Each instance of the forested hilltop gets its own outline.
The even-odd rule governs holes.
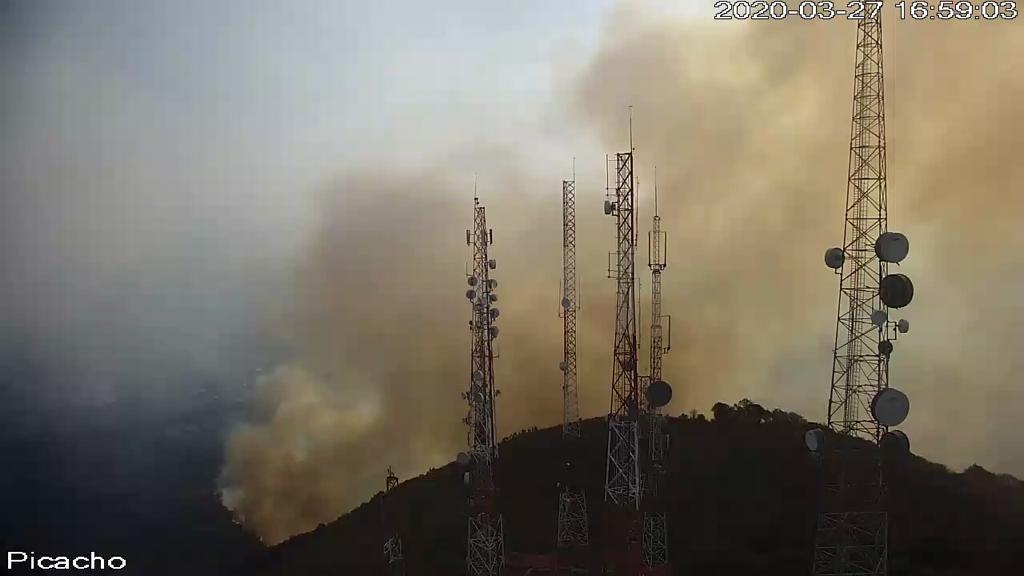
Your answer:
[[[711,419],[694,413],[671,418],[669,522],[670,555],[677,574],[709,576],[730,574],[793,575],[808,572],[817,490],[817,463],[804,446],[803,433],[816,425],[793,413],[767,409],[745,400],[733,406],[716,403]],[[1011,559],[1024,542],[1024,483],[1008,475],[995,475],[976,465],[956,474],[943,466],[912,456],[894,467],[889,475],[890,507],[890,574],[894,576],[971,576],[1015,573],[1021,568]],[[507,552],[548,553],[553,548],[557,513],[557,476],[561,461],[560,426],[514,434],[500,443],[500,503],[504,516]],[[462,574],[465,545],[465,500],[458,467],[453,463],[402,483],[389,498],[396,511],[409,576]],[[377,496],[334,522],[275,546],[245,565],[240,574],[255,576],[381,574],[381,494]],[[606,443],[605,420],[598,418],[583,422],[592,541],[600,542]]]

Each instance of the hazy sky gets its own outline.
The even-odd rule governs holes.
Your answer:
[[[418,2],[186,2],[2,2],[0,71],[7,80],[0,85],[0,183],[3,191],[4,291],[19,297],[5,299],[6,312],[58,339],[72,324],[76,332],[93,331],[99,340],[118,339],[114,332],[143,332],[143,323],[175,324],[188,356],[216,345],[226,307],[248,317],[259,311],[238,309],[238,293],[258,291],[286,266],[308,236],[317,208],[310,201],[319,185],[355,166],[384,171],[482,142],[501,146],[530,140],[539,159],[550,146],[566,148],[569,136],[553,140],[555,114],[546,113],[562,72],[574,70],[595,45],[606,2],[579,2],[554,11],[544,2],[491,3],[459,2],[442,7]],[[109,326],[98,318],[124,317],[110,291],[123,285],[147,316],[130,326]],[[79,363],[93,365],[101,351],[88,351]],[[78,392],[96,401],[96,389],[85,385]],[[467,186],[475,167],[465,166]]]
[[[713,23],[707,5],[693,1],[220,2],[0,1],[0,311],[3,365],[42,364],[47,377],[18,389],[21,395],[80,410],[130,401],[188,406],[202,381],[247,400],[257,367],[266,370],[253,400],[257,416],[228,441],[229,504],[259,520],[262,534],[273,540],[333,517],[376,491],[381,467],[394,461],[403,477],[446,462],[461,448],[465,351],[462,243],[474,173],[491,208],[503,283],[500,431],[554,423],[558,415],[559,184],[576,155],[580,195],[581,355],[584,416],[607,410],[613,287],[603,276],[612,230],[600,214],[604,154],[625,148],[626,105],[634,104],[642,194],[647,194],[651,165],[658,163],[671,248],[665,300],[680,338],[665,366],[678,385],[672,413],[748,397],[816,419],[824,414],[836,288],[819,260],[826,246],[840,243],[853,46],[852,23]],[[905,269],[918,281],[919,298],[907,313],[915,326],[892,370],[916,404],[907,428],[920,454],[959,467],[976,461],[1001,471],[1024,472],[1015,407],[1024,401],[1017,379],[1021,338],[1020,277],[1013,247],[1023,247],[1013,186],[1020,181],[1024,37],[1005,22],[890,25],[886,30],[891,215],[914,245]],[[386,429],[387,417],[401,418],[404,430]],[[954,435],[945,424],[954,419],[965,425]],[[269,482],[281,475],[307,486]]]

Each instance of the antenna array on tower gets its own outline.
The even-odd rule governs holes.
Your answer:
[[[914,293],[908,277],[898,274],[888,276],[888,263],[903,260],[909,247],[904,236],[887,232],[886,155],[881,10],[858,21],[853,109],[843,247],[826,251],[825,263],[840,276],[840,292],[828,410],[828,425],[836,434],[831,441],[818,429],[807,432],[807,447],[822,457],[822,490],[816,527],[812,575],[857,575],[886,576],[888,568],[888,523],[880,451],[873,445],[895,436],[897,445],[909,445],[895,432],[887,432],[888,426],[898,425],[906,415],[910,404],[901,393],[889,388],[889,357],[894,348],[887,332],[897,333],[910,324],[888,321],[888,308],[906,306]]]
[[[618,574],[637,574],[642,567],[640,500],[641,494],[639,435],[641,408],[637,367],[637,343],[635,273],[636,230],[634,158],[630,133],[630,151],[615,154],[616,181],[613,193],[605,202],[605,213],[615,217],[617,244],[615,255],[616,305],[611,392],[611,405],[608,417],[608,441],[606,465],[605,500],[608,514],[605,547],[609,562]]]
[[[466,467],[464,478],[469,488],[469,517],[468,521],[466,566],[469,576],[495,576],[500,574],[504,559],[504,540],[502,518],[495,505],[496,488],[495,469],[497,450],[495,434],[495,394],[493,363],[493,341],[498,335],[498,327],[494,325],[498,310],[494,307],[496,282],[489,275],[497,264],[488,257],[488,249],[493,240],[491,230],[487,228],[485,208],[479,204],[479,199],[474,196],[474,226],[472,231],[467,231],[467,239],[472,249],[472,271],[467,280],[469,287],[466,293],[472,308],[470,326],[472,337],[470,374],[468,391],[465,395],[469,405],[469,413],[465,421],[469,427],[469,453],[460,455],[459,461]]]

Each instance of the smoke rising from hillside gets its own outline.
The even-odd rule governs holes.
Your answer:
[[[607,144],[622,141],[622,108],[634,105],[634,129],[640,161],[656,164],[673,254],[665,281],[667,307],[694,338],[679,340],[666,364],[692,405],[704,409],[716,400],[742,397],[794,409],[812,418],[823,418],[835,314],[836,280],[821,264],[824,248],[841,244],[855,26],[796,23],[763,26],[704,27],[655,22],[610,42],[582,80],[578,99],[583,119],[598,127]],[[921,454],[959,467],[978,461],[1001,470],[1024,473],[1024,448],[1009,437],[1015,418],[1006,406],[1024,400],[1011,375],[1020,369],[1022,307],[1017,296],[1024,281],[1015,264],[1024,239],[1015,223],[1024,201],[1015,189],[1022,176],[1024,105],[1016,96],[1024,89],[1024,74],[999,62],[1024,46],[1010,26],[939,27],[897,23],[886,28],[887,116],[890,228],[908,234],[913,249],[901,268],[919,287],[913,305],[893,314],[910,319],[914,330],[896,344],[891,384],[907,391],[915,406],[905,427]],[[721,345],[729,347],[728,359],[713,372],[711,381],[686,381],[690,364],[715,362]]]
[[[498,420],[502,434],[525,426],[554,424],[559,418],[560,324],[557,319],[560,225],[558,172],[534,174],[520,158],[498,163],[496,150],[483,150],[472,158],[440,159],[435,170],[350,174],[325,189],[320,229],[297,276],[295,335],[303,354],[261,381],[260,412],[229,439],[224,475],[225,503],[269,543],[331,520],[381,488],[387,464],[406,476],[449,461],[465,443],[464,402],[468,340],[463,261],[469,260],[462,229],[471,224],[468,166],[486,175],[481,190],[495,234],[501,314]],[[666,378],[677,388],[671,414],[744,397],[823,418],[834,324],[836,280],[822,264],[823,249],[841,243],[855,26],[847,22],[708,26],[688,21],[633,22],[607,40],[579,77],[566,111],[596,131],[608,152],[625,148],[625,106],[632,105],[643,201],[640,223],[647,228],[652,166],[657,164],[661,212],[669,235],[669,266],[664,279],[665,310],[673,315],[673,348],[665,363]],[[1024,40],[1009,24],[932,25],[897,24],[886,29],[890,228],[908,234],[913,247],[903,269],[917,284],[916,301],[904,312],[914,329],[896,344],[891,383],[907,392],[915,406],[905,427],[918,453],[959,467],[976,461],[1005,472],[1024,473],[1024,451],[1014,431],[1024,392],[1016,385],[1024,315],[1018,296],[1024,282],[1015,257],[1024,244],[1017,222],[1024,200],[1013,187],[1023,177],[1024,74],[1010,59],[1024,51]],[[583,306],[580,347],[582,410],[589,417],[607,410],[614,286],[602,277],[614,229],[600,214],[601,166],[580,161],[580,260]]]
[[[322,227],[298,275],[295,331],[303,355],[260,380],[256,421],[239,427],[230,439],[222,482],[225,504],[270,544],[332,519],[382,487],[385,467],[393,465],[398,473],[408,475],[451,461],[466,442],[466,428],[459,422],[467,408],[460,396],[465,387],[469,340],[465,268],[470,256],[462,230],[472,224],[472,179],[450,177],[454,171],[441,170],[431,173],[349,175],[325,189]],[[506,434],[530,422],[554,422],[560,415],[559,393],[560,325],[557,316],[559,259],[558,244],[560,206],[539,207],[529,193],[548,183],[515,175],[515,170],[492,164],[488,182],[501,182],[502,191],[491,191],[493,184],[480,185],[495,237],[491,255],[496,258],[501,330],[497,382],[503,393],[498,404],[499,433]],[[596,381],[599,371],[585,368],[584,373]],[[590,333],[603,333],[600,321]],[[592,400],[605,396],[595,390]]]

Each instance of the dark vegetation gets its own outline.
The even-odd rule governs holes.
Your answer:
[[[230,512],[223,508],[216,493],[216,477],[224,455],[216,439],[222,438],[231,407],[213,398],[194,404],[203,408],[168,407],[161,413],[146,405],[97,407],[87,411],[36,403],[25,390],[43,379],[31,371],[11,368],[0,363],[0,403],[6,410],[0,441],[0,549],[47,555],[123,555],[128,567],[115,573],[133,576],[221,576],[231,573],[245,558],[264,550],[258,541],[232,522]],[[10,574],[29,573],[15,569]]]
[[[669,510],[671,558],[678,575],[807,574],[813,529],[816,487],[816,463],[803,446],[803,432],[812,427],[801,416],[743,401],[736,405],[715,404],[712,419],[693,414],[670,419],[670,497]],[[891,470],[890,575],[965,576],[1020,573],[1013,556],[1024,543],[1024,483],[1009,476],[992,474],[975,465],[960,474],[913,456]],[[409,576],[463,574],[465,508],[459,470],[452,464],[404,482],[389,498],[403,541]],[[550,552],[555,536],[557,491],[556,480],[561,460],[559,426],[511,436],[500,444],[502,499],[508,552]],[[382,573],[381,494],[336,521],[281,544],[252,559],[239,574],[255,576],[369,575]],[[600,542],[606,440],[604,419],[584,421],[587,492],[593,541]]]

